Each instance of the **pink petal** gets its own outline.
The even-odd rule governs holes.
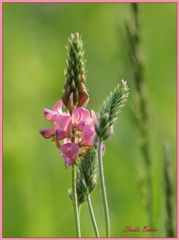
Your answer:
[[[64,130],[58,129],[56,131],[56,138],[59,140],[61,140],[67,137],[67,134]]]
[[[64,136],[69,137],[71,135],[72,129],[72,121],[70,116],[66,115],[59,114],[53,122],[54,124],[55,129],[59,129],[64,132],[67,134]]]
[[[95,130],[93,124],[86,124],[83,129],[82,131],[81,140],[81,145],[88,146],[92,146],[94,145],[95,135]]]
[[[87,109],[80,107],[78,107],[74,109],[72,113],[72,123],[76,125],[77,128],[81,131],[85,123],[89,122],[90,120],[91,122],[91,119],[89,111]]]
[[[79,150],[79,146],[75,143],[65,143],[67,144],[63,144],[60,148],[60,151],[62,156],[65,160],[67,165],[68,166],[72,165],[74,161],[78,158]]]
[[[68,157],[65,157],[65,161],[67,166],[71,166],[73,163],[72,159]]]
[[[65,131],[61,129],[57,129],[56,132],[56,137],[58,140],[62,140],[62,139],[66,138],[66,132]]]
[[[67,143],[62,145],[61,144],[60,151],[62,156],[65,157],[69,157],[70,155],[70,151],[71,143]]]
[[[53,121],[54,117],[55,119],[56,114],[57,113],[46,108],[44,110],[44,115],[45,119],[49,121]]]
[[[61,113],[62,111],[63,101],[61,99],[57,101],[52,108],[52,112],[53,111]]]
[[[75,160],[78,158],[79,151],[79,147],[78,144],[74,143],[71,143],[71,153],[70,151],[71,157],[74,161]]]
[[[43,137],[48,139],[49,138],[53,137],[55,134],[55,129],[53,128],[49,129],[41,129],[39,130],[41,134]]]

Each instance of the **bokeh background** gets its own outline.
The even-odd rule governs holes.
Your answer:
[[[64,163],[54,145],[40,136],[38,129],[49,125],[43,118],[43,107],[50,108],[61,95],[64,82],[64,73],[66,53],[65,46],[70,33],[77,31],[82,34],[85,42],[87,65],[87,86],[89,90],[90,100],[88,107],[98,111],[102,102],[121,78],[128,80],[130,95],[128,103],[120,117],[120,121],[116,124],[114,136],[106,144],[104,163],[112,227],[111,232],[111,237],[146,237],[151,235],[144,233],[124,233],[124,226],[142,227],[148,224],[138,185],[138,172],[141,166],[142,158],[139,146],[140,141],[137,125],[134,118],[132,109],[135,92],[132,81],[128,58],[128,47],[123,22],[124,16],[130,14],[129,4],[113,3],[88,3],[64,4],[42,3],[38,4],[26,3],[3,3],[3,237],[75,237],[75,231],[72,205],[68,196],[67,191],[71,184],[71,169],[64,169]],[[145,63],[145,79],[148,91],[148,103],[150,115],[149,131],[150,137],[153,175],[152,173],[154,202],[153,209],[154,227],[160,230],[153,236],[160,237],[165,237],[165,216],[163,172],[163,142],[167,140],[170,145],[170,156],[172,160],[172,173],[175,189],[176,151],[176,5],[172,3],[146,3],[140,5],[140,10],[142,46]],[[104,234],[102,208],[98,187],[92,194],[96,217],[102,235]],[[81,213],[82,236],[87,237],[94,236],[86,205],[84,203]],[[175,196],[173,202],[173,210],[175,213]]]

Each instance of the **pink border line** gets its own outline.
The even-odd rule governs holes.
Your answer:
[[[99,239],[105,239],[103,240],[108,239],[117,239],[121,240],[132,239],[138,240],[137,239],[143,240],[142,239],[152,240],[157,239],[161,239],[174,240],[178,238],[79,238],[80,239],[82,240],[85,239],[83,240],[90,239],[88,240],[92,239],[90,240]],[[74,240],[79,239],[77,238],[4,238],[2,239],[11,240],[15,240],[13,239],[20,240],[18,239],[22,240],[26,240],[33,239],[37,240],[41,239],[45,240],[56,239],[63,239]]]
[[[0,99],[0,120],[1,118],[0,125],[0,129],[1,133],[0,140],[0,154],[1,152],[0,161],[0,166],[1,164],[0,171],[0,236],[2,236],[2,74],[1,74],[0,89],[1,94]],[[0,73],[3,73],[2,72],[2,27],[0,29],[0,40],[1,44],[0,55]],[[0,26],[2,26],[2,9],[2,5],[0,5]]]
[[[5,1],[0,0],[0,38],[1,47],[0,52],[0,72],[2,73],[2,19],[2,4],[5,3],[23,3],[21,2],[30,3],[82,3],[128,3],[132,2],[143,3],[177,3],[177,8],[176,6],[177,15],[176,13],[177,19],[177,28],[175,29],[178,29],[179,23],[179,18],[178,14],[179,10],[179,4],[178,0],[157,0],[159,1],[153,0],[111,0],[113,1],[105,0],[101,0],[97,1],[93,0],[68,0],[64,1],[56,0],[48,1],[50,0],[3,0]],[[0,160],[0,166],[1,164],[0,171],[0,239],[13,240],[19,240],[32,239],[36,240],[41,239],[47,240],[54,239],[67,239],[72,240],[78,238],[2,238],[2,166],[3,168],[2,161],[2,151],[3,147],[2,142],[2,130],[3,132],[2,125],[2,89],[3,91],[2,76],[3,74],[1,74],[0,83],[0,93],[1,91],[0,100],[0,128],[1,132],[0,137],[0,153],[1,151]],[[179,116],[179,112],[177,110],[177,106],[179,106],[179,97],[177,93],[179,91],[178,76],[179,63],[178,59],[179,53],[178,43],[179,35],[179,31],[177,31],[176,44],[177,44],[176,59],[176,73],[177,77],[176,86],[176,90],[177,102],[176,106],[177,120]],[[151,240],[160,239],[166,239],[171,240],[178,239],[177,237],[176,238],[108,238],[111,239],[119,239],[123,240],[130,239],[153,239]],[[177,174],[176,173],[177,185],[177,194],[176,198],[177,202],[179,198],[179,186],[178,182],[179,178]],[[177,214],[176,229],[177,235],[178,236],[179,225],[178,216],[178,205],[177,207]],[[179,132],[178,123],[176,127],[177,131],[176,142],[176,148],[178,145],[178,138]],[[176,172],[178,169],[178,151],[176,150],[177,161],[176,162]],[[95,238],[80,238],[83,239],[97,239]],[[99,238],[102,239],[106,239],[104,238]]]
[[[78,239],[82,240],[85,239],[83,240],[89,239],[87,240],[102,239],[114,239],[118,240],[116,239],[123,240],[133,239],[137,240],[137,239],[141,240],[145,239],[144,240],[148,239],[146,240],[160,240],[158,239],[166,240],[164,239],[171,240],[175,240],[175,239],[177,240],[177,238],[2,238],[5,240],[5,239],[8,240],[31,240],[29,239],[37,240],[41,239],[46,240],[52,240],[56,239],[54,240],[61,239],[75,240]]]
[[[159,1],[153,0],[121,0],[111,0],[113,1],[105,0],[98,0],[100,1],[92,0],[68,0],[64,1],[54,0],[51,1],[47,0],[5,0],[2,2],[11,3],[13,2],[18,3],[22,2],[31,3],[63,3],[78,3],[76,2],[83,3],[128,3],[132,2],[150,3],[177,3],[177,0],[169,0],[171,1],[165,0],[157,0]]]
[[[80,239],[82,240],[85,239],[83,240],[90,239],[88,240],[92,239],[90,240],[99,239],[105,239],[103,240],[108,239],[118,239],[120,240],[133,239],[137,240],[138,239],[140,240],[145,239],[149,240],[160,239],[174,240],[178,238],[79,238]],[[11,240],[15,240],[13,239],[20,240],[26,240],[33,239],[37,240],[41,239],[45,240],[56,239],[63,239],[74,240],[79,239],[77,238],[4,238],[2,239]]]
[[[177,77],[176,82],[176,116],[177,120],[178,120],[179,114],[178,108],[179,104],[179,95],[177,94],[179,91],[179,83],[178,85],[179,77],[179,60],[178,62],[179,50],[178,44],[179,38],[179,33],[178,29],[179,25],[179,15],[178,17],[179,9],[179,2],[177,2],[176,11],[177,11],[176,14],[177,19],[176,24],[176,79]],[[178,216],[178,207],[177,203],[179,199],[179,178],[177,172],[178,174],[178,153],[177,149],[178,145],[178,139],[179,133],[178,122],[179,121],[176,121],[176,236],[178,236],[179,225]]]
[[[79,238],[80,239],[82,240],[82,239],[86,240],[87,239],[91,240],[90,239],[92,240],[97,239],[105,239],[103,240],[108,239],[117,239],[121,240],[132,239],[138,240],[137,239],[143,240],[142,239],[152,240],[157,239],[163,239],[163,240],[165,239],[170,240],[174,240],[178,238]],[[56,239],[63,239],[74,240],[78,239],[78,238],[4,238],[2,239],[11,240],[15,240],[13,239],[20,240],[18,239],[23,240],[27,240],[32,239],[37,240],[41,239],[45,240]]]

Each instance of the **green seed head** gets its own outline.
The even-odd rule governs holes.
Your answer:
[[[127,100],[129,90],[126,81],[122,80],[121,80],[120,84],[119,84],[105,101],[100,111],[98,116],[98,120],[95,125],[97,135],[101,140],[105,140],[109,138],[112,134],[113,132],[113,128],[114,124],[118,117],[118,115],[121,110],[124,106]]]

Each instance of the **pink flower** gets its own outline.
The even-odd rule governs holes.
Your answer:
[[[53,121],[54,127],[56,130],[56,138],[59,140],[61,140],[65,138],[70,137],[70,136],[72,132],[72,123],[71,118],[70,116],[66,116],[61,114]]]
[[[62,100],[58,100],[52,108],[52,110],[50,110],[46,108],[44,110],[44,115],[45,119],[52,122],[53,124],[53,128],[47,129],[41,129],[40,132],[44,138],[50,138],[56,136],[57,140],[61,140],[67,137],[70,137],[72,130],[72,123],[70,115],[67,113],[62,112],[62,107],[63,103]]]
[[[67,112],[62,112],[62,106],[63,104],[61,100],[60,100],[55,103],[52,110],[44,109],[44,115],[46,120],[52,122],[53,127],[49,129],[41,129],[40,132],[44,138],[49,138],[54,137],[56,145],[60,150],[62,157],[65,159],[67,167],[68,166],[72,165],[77,158],[78,158],[79,148],[84,146],[85,147],[89,147],[95,144],[96,135],[94,126],[94,122],[96,119],[96,115],[92,110],[91,114],[86,108],[82,107],[77,107],[73,108],[71,115]],[[62,143],[59,141],[63,141]]]
[[[50,110],[46,108],[44,110],[44,116],[46,120],[51,121],[60,113],[62,113],[62,107],[63,103],[62,100],[58,100],[54,105],[52,108],[52,110]]]
[[[65,143],[67,144],[63,144],[60,148],[60,151],[62,156],[65,160],[67,166],[69,166],[73,164],[74,162],[78,157],[79,152],[79,148],[78,144],[74,143]]]
[[[72,113],[72,122],[77,129],[81,131],[83,128],[86,122],[87,123],[92,121],[92,119],[88,110],[82,107],[77,107],[76,109],[75,107]]]
[[[43,137],[48,139],[49,138],[53,137],[55,134],[55,129],[54,128],[48,129],[44,128],[39,130],[41,134]]]
[[[93,124],[85,124],[82,131],[81,135],[81,139],[80,144],[84,146],[92,146],[94,145],[95,135],[96,137],[94,126]]]
[[[74,109],[72,113],[72,122],[75,128],[76,126],[77,130],[81,132],[81,134],[79,138],[78,139],[79,144],[82,146],[93,146],[96,134],[95,135],[94,121],[94,117],[95,113],[93,111],[90,115],[90,113],[86,108],[80,107],[78,107]]]

